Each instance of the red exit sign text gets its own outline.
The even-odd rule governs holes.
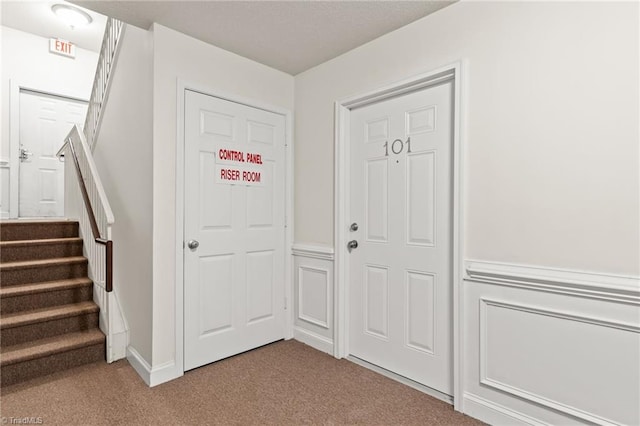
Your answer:
[[[51,38],[50,41],[50,45],[49,49],[51,53],[55,53],[61,55],[73,58],[75,58],[76,54],[76,48],[74,44],[65,40]]]

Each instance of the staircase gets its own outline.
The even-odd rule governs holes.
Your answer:
[[[83,256],[83,242],[78,236],[78,223],[64,220],[51,221],[0,221],[0,385],[5,386],[84,364],[105,359],[105,335],[98,329],[99,307],[92,301],[93,284],[87,275],[88,260]]]

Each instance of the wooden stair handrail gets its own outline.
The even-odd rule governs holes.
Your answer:
[[[96,243],[100,244],[105,246],[106,253],[105,254],[106,273],[105,280],[105,291],[110,293],[113,289],[113,241],[101,237],[100,232],[84,181],[84,180],[75,149],[70,139],[66,139],[65,143],[58,153],[57,156],[64,156],[62,153],[65,147],[68,146],[72,155],[73,160],[85,207],[87,211],[93,236]]]

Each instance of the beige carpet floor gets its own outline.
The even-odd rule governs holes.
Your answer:
[[[279,425],[299,424],[336,425],[348,424],[373,425],[481,425],[479,421],[453,411],[452,406],[346,360],[337,360],[297,341],[282,341],[188,372],[181,378],[149,389],[125,360],[111,364],[95,363],[1,389],[0,414],[4,419],[29,417],[48,425],[256,425],[260,424]]]

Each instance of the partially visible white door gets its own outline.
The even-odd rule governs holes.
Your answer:
[[[20,91],[20,150],[19,199],[19,217],[64,217],[64,166],[55,155],[74,124],[83,125],[87,110],[87,103],[71,99],[29,91]]]
[[[284,302],[285,190],[285,116],[190,91],[185,92],[185,204],[184,233],[185,237],[184,260],[184,369],[189,370],[284,338],[285,330]]]
[[[452,252],[452,81],[430,88],[353,110],[350,117],[351,135],[350,155],[351,219],[360,226],[349,234],[359,245],[350,253],[350,323],[349,346],[352,355],[449,395],[453,392],[452,347]]]

